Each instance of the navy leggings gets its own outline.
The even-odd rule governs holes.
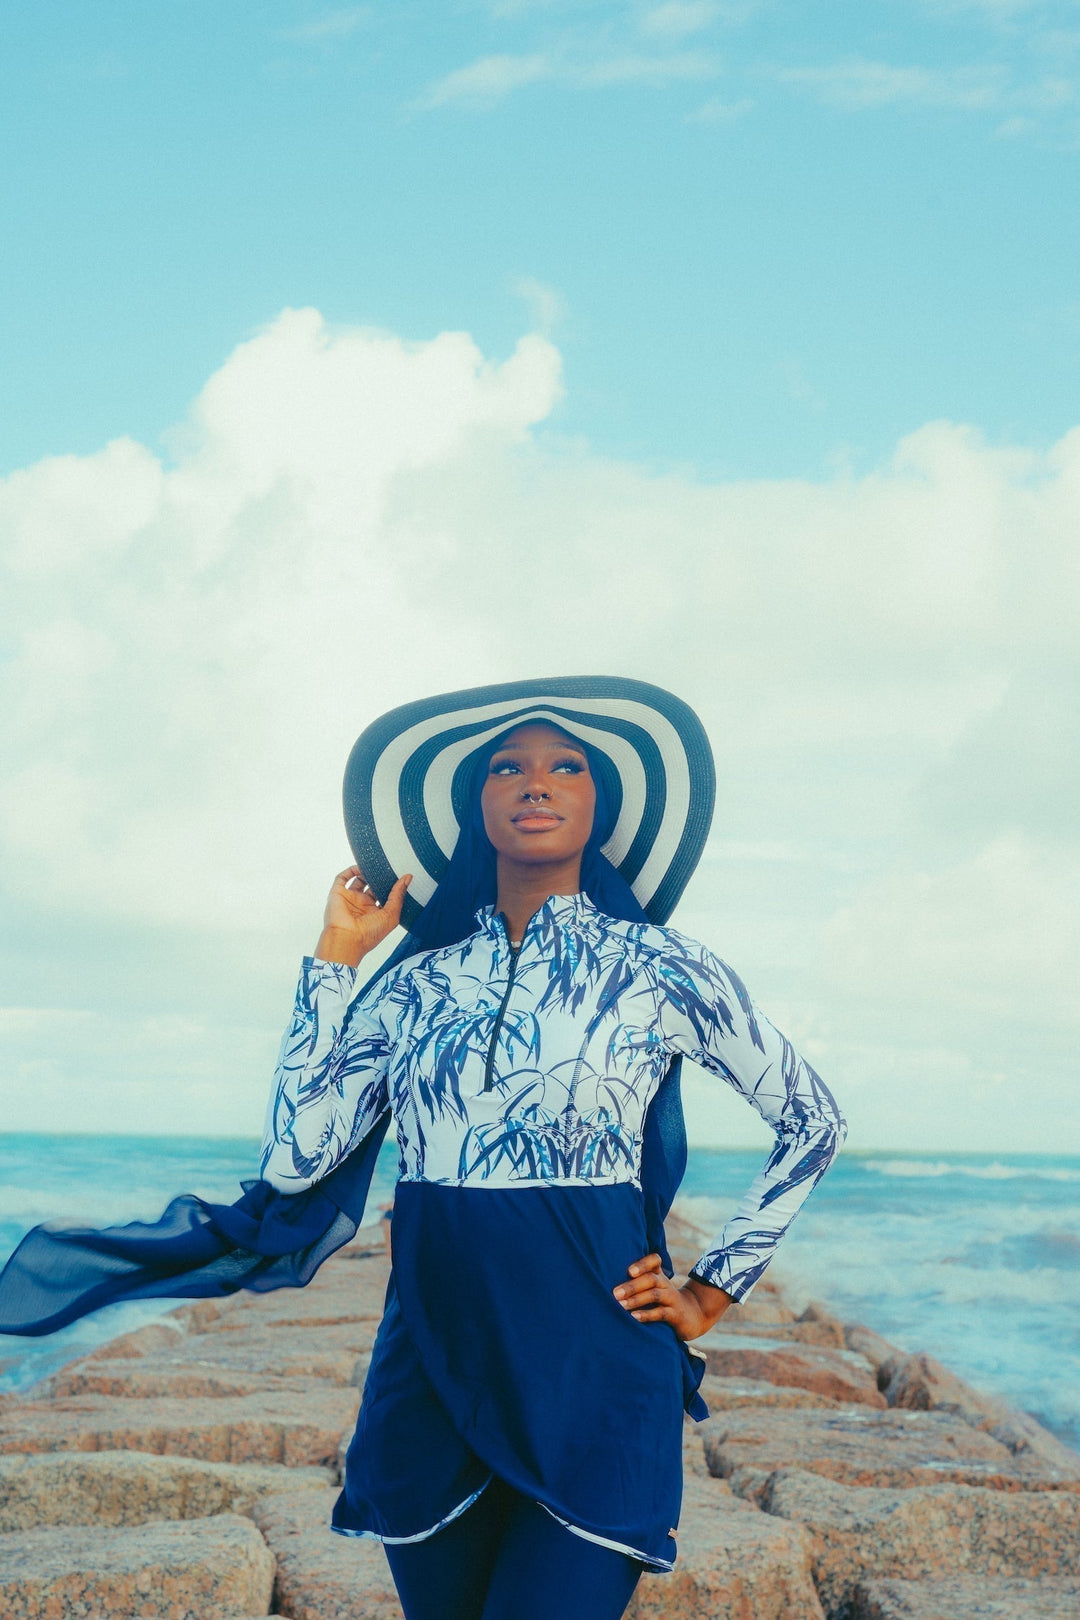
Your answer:
[[[641,1563],[622,1553],[598,1545],[568,1531],[544,1509],[494,1478],[471,1507],[433,1536],[411,1544],[383,1544],[406,1620],[554,1620],[618,1620],[624,1613],[642,1571]]]

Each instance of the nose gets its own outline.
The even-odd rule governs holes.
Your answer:
[[[538,771],[534,771],[526,776],[522,784],[522,797],[528,801],[537,802],[550,798],[550,793],[544,784],[543,774]]]

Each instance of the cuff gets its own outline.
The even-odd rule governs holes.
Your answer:
[[[302,962],[297,991],[296,1005],[299,1012],[312,1013],[316,998],[321,994],[336,994],[345,1002],[351,997],[355,987],[358,969],[345,964],[327,961],[311,956],[304,956]]]
[[[688,1273],[689,1277],[707,1285],[721,1289],[737,1303],[741,1303],[748,1297],[767,1268],[772,1256],[750,1258],[745,1256],[735,1257],[729,1252],[713,1251],[699,1259]]]

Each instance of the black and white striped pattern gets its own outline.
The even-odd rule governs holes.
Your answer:
[[[433,894],[456,842],[463,787],[475,752],[514,725],[536,719],[548,720],[588,743],[602,755],[606,793],[619,812],[603,852],[624,875],[652,921],[661,925],[671,914],[699,858],[711,822],[716,778],[708,739],[696,714],[684,702],[657,686],[627,678],[598,676],[522,681],[458,691],[404,705],[382,716],[362,733],[349,756],[344,785],[345,821],[354,856],[378,897],[384,900],[398,873],[414,873],[402,918],[407,927]]]

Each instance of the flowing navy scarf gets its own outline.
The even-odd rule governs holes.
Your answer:
[[[353,1237],[361,1223],[372,1176],[390,1118],[388,1107],[361,1143],[328,1175],[301,1193],[284,1194],[262,1180],[242,1181],[243,1195],[232,1205],[215,1204],[186,1193],[172,1200],[158,1220],[98,1229],[47,1223],[29,1231],[0,1274],[0,1334],[43,1336],[104,1305],[133,1299],[225,1296],[244,1288],[258,1292],[306,1284],[326,1258]],[[458,941],[475,931],[475,910],[496,900],[496,855],[484,831],[479,796],[493,745],[477,756],[461,834],[439,887],[407,936],[367,984],[417,952]],[[650,1249],[661,1254],[668,1275],[672,1274],[662,1226],[686,1167],[687,1148],[680,1090],[680,1059],[674,1060],[646,1114],[641,1172]],[[600,770],[593,768],[597,797],[593,830],[582,856],[581,887],[598,909],[627,921],[649,921],[627,883],[600,851],[613,822]],[[696,1390],[701,1371],[687,1372]]]

